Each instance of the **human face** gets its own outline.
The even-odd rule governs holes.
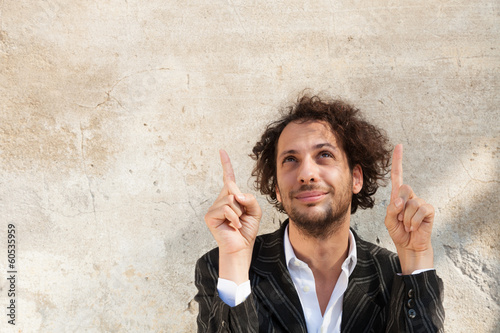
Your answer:
[[[344,152],[337,142],[336,138],[329,126],[324,122],[310,121],[303,123],[292,122],[285,127],[279,138],[277,148],[277,198],[282,204],[289,217],[291,222],[307,235],[317,238],[326,238],[345,223],[349,223],[351,202],[353,193],[358,193],[362,186],[362,172],[359,165],[355,166],[352,172],[349,168],[347,158]]]

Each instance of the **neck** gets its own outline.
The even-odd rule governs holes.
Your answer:
[[[333,270],[338,271],[347,256],[349,243],[349,220],[346,221],[333,232],[322,238],[313,237],[301,231],[291,219],[289,225],[289,239],[297,258],[308,264],[310,268],[314,271],[328,272]]]
[[[318,238],[304,234],[290,219],[289,230],[289,239],[297,258],[307,263],[314,276],[316,290],[316,294],[322,315],[324,315],[333,291],[336,285],[342,269],[342,265],[347,257],[349,242],[349,220],[345,221],[333,232],[329,233],[326,237]]]

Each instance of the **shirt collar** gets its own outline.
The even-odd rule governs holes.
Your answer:
[[[342,266],[343,269],[347,269],[349,275],[351,274],[355,267],[357,263],[357,257],[356,242],[353,233],[349,229],[349,248],[347,257]],[[289,239],[288,232],[289,225],[287,225],[285,229],[284,236],[284,240],[285,260],[289,270],[291,264],[299,259],[296,257]]]

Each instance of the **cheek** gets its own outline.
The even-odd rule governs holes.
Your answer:
[[[277,171],[277,182],[278,184],[275,189],[277,200],[282,203],[283,202],[283,198],[287,199],[289,194],[292,190],[297,189],[300,185],[297,180],[297,175],[295,170],[281,170],[282,172]]]
[[[275,187],[276,197],[278,201],[282,203],[282,198],[280,188],[283,189],[284,176],[282,170],[281,171],[278,167],[276,175],[276,180],[277,184]]]

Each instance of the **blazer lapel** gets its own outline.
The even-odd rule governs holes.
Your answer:
[[[255,294],[265,306],[288,332],[307,332],[305,320],[299,297],[286,266],[284,253],[283,236],[287,221],[285,221],[277,231],[263,237],[262,242],[256,246],[253,254],[252,271],[260,277],[253,288]]]
[[[373,327],[381,310],[380,297],[384,297],[382,287],[383,283],[382,278],[379,274],[370,248],[366,246],[366,242],[362,240],[353,232],[356,240],[357,256],[357,264],[349,279],[348,286],[344,295],[341,328],[341,332],[367,332]]]

